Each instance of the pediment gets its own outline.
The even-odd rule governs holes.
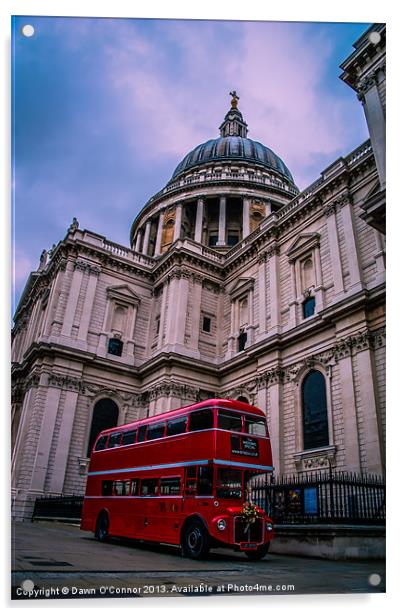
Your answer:
[[[140,302],[141,298],[136,294],[132,288],[128,285],[123,284],[123,285],[112,286],[107,288],[107,293],[108,297],[112,297],[131,304],[136,304]]]
[[[290,260],[293,260],[301,256],[305,253],[309,251],[313,248],[320,245],[320,234],[316,232],[310,233],[303,233],[298,236],[291,245],[286,252],[286,253]]]
[[[254,288],[255,280],[252,278],[239,278],[229,291],[229,294],[233,300],[234,299],[244,293],[248,293],[252,289]]]

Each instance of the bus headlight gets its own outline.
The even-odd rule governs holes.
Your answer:
[[[223,519],[219,519],[217,522],[217,526],[218,530],[223,531],[226,529],[226,521]]]
[[[268,532],[272,532],[273,530],[273,525],[271,523],[267,522],[266,525],[266,529]]]

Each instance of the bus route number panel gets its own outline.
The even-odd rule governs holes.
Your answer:
[[[231,453],[238,455],[254,457],[258,457],[259,451],[258,444],[258,440],[247,436],[235,435],[231,434]]]

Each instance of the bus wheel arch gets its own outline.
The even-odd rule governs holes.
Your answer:
[[[95,536],[99,541],[104,542],[108,541],[109,535],[109,526],[110,522],[109,515],[108,511],[106,509],[102,509],[99,513],[97,518],[95,530]]]
[[[198,515],[193,515],[185,520],[181,530],[181,541],[182,555],[194,559],[201,559],[207,555],[211,546],[211,541],[207,526],[202,517]]]

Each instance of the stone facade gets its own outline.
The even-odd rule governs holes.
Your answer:
[[[206,157],[196,164],[185,164],[162,191],[150,199],[132,225],[131,248],[118,245],[91,231],[81,229],[75,219],[63,239],[49,253],[42,253],[38,270],[30,275],[15,315],[13,335],[12,461],[14,513],[17,518],[29,518],[36,495],[82,493],[85,488],[88,449],[94,408],[99,400],[112,400],[118,407],[117,425],[214,396],[245,399],[266,411],[271,434],[275,471],[277,475],[314,470],[330,466],[339,470],[380,474],[384,473],[385,405],[385,235],[362,214],[362,205],[383,186],[374,144],[368,141],[346,156],[338,159],[308,188],[300,193],[280,158],[267,163],[248,157]],[[304,449],[302,383],[311,369],[320,372],[325,379],[329,443],[315,449]],[[247,145],[247,126],[237,108],[237,93],[232,93],[232,106],[221,126],[220,142],[237,137]],[[313,314],[304,314],[307,299],[314,298]],[[385,36],[384,30],[374,25],[373,30]]]

